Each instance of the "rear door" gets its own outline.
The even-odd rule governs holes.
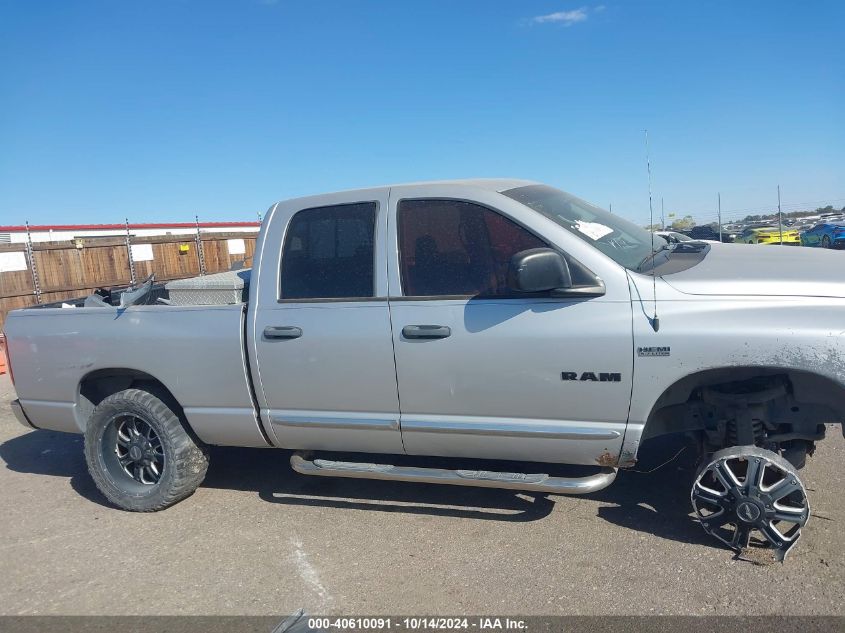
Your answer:
[[[398,276],[391,275],[391,316],[399,386],[403,441],[407,453],[415,454],[587,464],[612,463],[620,451],[626,423],[632,380],[632,311],[627,284],[609,287],[607,296],[581,299],[517,296],[507,286],[507,266],[512,255],[520,250],[551,246],[535,232],[491,206],[464,200],[417,196],[407,190],[391,199],[390,236],[396,238]]]
[[[354,199],[332,196],[311,201],[303,208],[277,207],[269,225],[261,257],[253,338],[255,342],[262,416],[268,419],[278,445],[288,448],[402,453],[396,378],[386,291],[387,285],[384,261],[387,190],[360,192]]]

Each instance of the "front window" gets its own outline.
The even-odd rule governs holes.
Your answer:
[[[642,262],[650,256],[653,250],[666,245],[667,241],[657,236],[629,221],[612,214],[576,197],[546,185],[530,185],[503,191],[502,194],[519,202],[544,215],[586,242],[592,245],[621,265],[635,271]]]
[[[398,228],[402,285],[404,296],[503,296],[512,293],[506,280],[510,259],[516,252],[548,246],[544,241],[502,215],[471,202],[443,199],[409,199],[400,201],[398,207]]]

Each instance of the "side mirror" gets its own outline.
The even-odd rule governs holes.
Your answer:
[[[560,289],[568,289],[572,287],[572,281],[570,271],[566,260],[556,251],[549,248],[536,248],[519,252],[511,257],[508,274],[508,284],[511,289],[521,292],[531,293],[544,292]]]

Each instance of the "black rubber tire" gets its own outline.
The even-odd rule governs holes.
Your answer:
[[[832,247],[831,244],[830,238],[826,235],[824,235],[821,244],[822,248],[830,249]]]
[[[138,512],[150,512],[162,510],[190,496],[203,481],[208,467],[208,453],[206,447],[188,431],[177,413],[161,399],[152,393],[139,389],[126,389],[109,396],[99,403],[88,422],[84,436],[84,450],[89,472],[97,487],[110,502],[121,509]],[[141,419],[152,427],[161,440],[165,461],[159,482],[145,486],[141,492],[127,480],[112,473],[104,462],[102,442],[105,433],[115,416],[122,414],[130,414]]]

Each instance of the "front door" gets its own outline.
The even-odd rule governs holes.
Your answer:
[[[496,209],[465,201],[421,198],[391,201],[390,227],[397,232],[400,289],[391,289],[390,306],[400,399],[403,443],[409,454],[588,464],[613,464],[621,449],[632,384],[632,314],[630,296],[558,299],[545,296],[515,296],[507,284],[507,266],[513,253],[549,244]]]
[[[255,333],[262,415],[268,417],[277,445],[287,448],[402,453],[395,371],[384,268],[375,266],[378,259],[383,260],[387,195],[380,199],[302,209],[277,209],[275,213],[290,216],[290,222],[271,220],[270,229],[279,232],[275,238],[282,246],[278,286],[261,288],[262,297],[257,306]],[[262,276],[271,259],[269,252],[262,261]]]

